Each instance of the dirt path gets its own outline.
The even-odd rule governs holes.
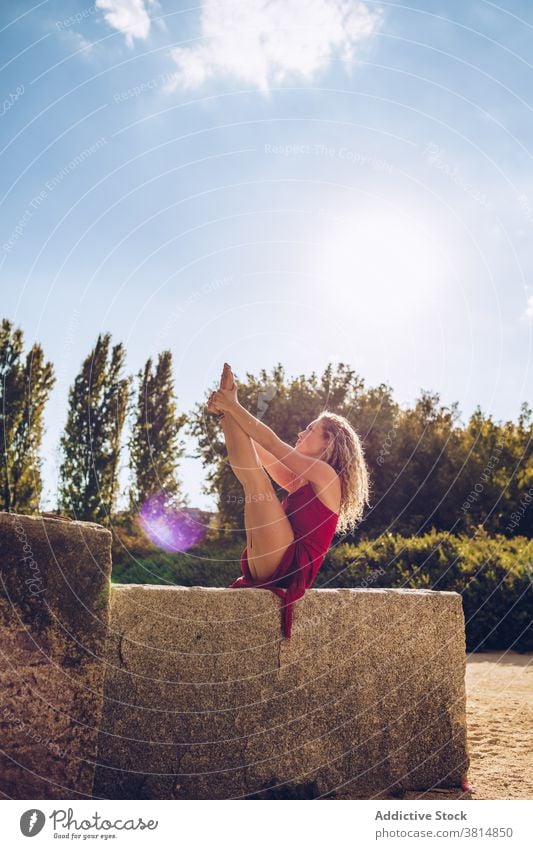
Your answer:
[[[533,653],[521,654],[513,652],[485,652],[468,655],[466,676],[468,741],[471,764],[469,778],[474,787],[471,799],[533,799]]]

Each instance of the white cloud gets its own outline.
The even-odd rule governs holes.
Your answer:
[[[309,80],[318,72],[326,68],[335,52],[343,60],[350,61],[354,59],[357,42],[373,33],[381,20],[381,13],[369,10],[366,4],[357,0],[204,0],[201,15],[201,43],[193,47],[175,49],[171,52],[177,68],[171,88],[196,88],[210,78],[224,76],[231,77],[265,91],[272,85],[294,76]]]
[[[131,47],[134,39],[146,39],[149,33],[151,21],[147,10],[146,5],[153,5],[156,0],[96,0],[96,8],[103,10],[105,19],[110,26],[125,34],[127,45]]]
[[[533,295],[529,295],[527,302],[526,313],[526,317],[531,318],[533,318]]]

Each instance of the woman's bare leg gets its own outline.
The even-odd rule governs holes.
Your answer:
[[[265,580],[273,574],[278,566],[284,552],[294,538],[292,527],[276,494],[269,476],[261,465],[251,439],[227,413],[222,420],[229,462],[244,491],[244,519],[247,541],[248,564],[252,574],[256,579]]]
[[[273,487],[271,480],[263,467],[250,437],[232,417],[230,413],[226,413],[221,419],[221,425],[224,433],[229,462],[233,471],[243,487],[245,499],[244,518],[247,541],[248,565],[253,576],[259,580],[265,580],[274,573],[287,547],[295,539],[292,527]],[[230,388],[233,384],[233,375],[225,369],[221,381],[221,388]]]

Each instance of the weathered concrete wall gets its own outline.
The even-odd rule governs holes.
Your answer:
[[[91,797],[98,730],[102,706],[105,639],[108,623],[108,603],[111,567],[111,534],[99,525],[56,518],[34,517],[0,512],[0,648],[2,655],[0,678],[0,751],[0,796],[19,799],[84,798]]]
[[[112,588],[104,709],[94,790],[95,798],[358,798],[389,797],[434,787],[456,787],[467,768],[465,704],[465,637],[461,597],[457,593],[390,589],[309,590],[296,606],[292,641],[280,641],[279,599],[266,590],[125,586]]]
[[[31,517],[0,513],[0,647],[3,657],[0,686],[0,795],[11,798],[154,798],[357,798],[407,796],[413,791],[457,787],[468,767],[465,720],[465,639],[461,598],[457,593],[405,590],[310,590],[296,606],[292,641],[280,640],[279,598],[263,590],[123,586],[110,589],[111,534],[97,525],[48,517]]]

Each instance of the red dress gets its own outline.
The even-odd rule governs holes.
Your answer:
[[[245,547],[240,560],[242,575],[231,584],[229,588],[256,588],[269,589],[284,601],[281,610],[282,631],[285,638],[290,640],[293,617],[293,605],[313,583],[334,535],[338,519],[338,514],[329,509],[315,494],[312,484],[308,482],[287,496],[281,503],[293,528],[295,539],[287,548],[274,574],[264,581],[254,579],[249,569],[247,557],[247,548]]]

